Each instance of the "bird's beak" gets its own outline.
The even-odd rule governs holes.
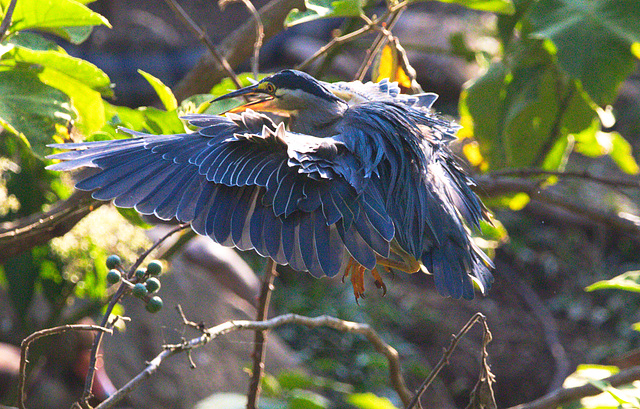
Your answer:
[[[256,111],[273,111],[270,106],[274,97],[262,89],[260,82],[252,85],[242,88],[219,97],[210,102],[215,102],[232,98],[239,97],[258,96],[256,100],[248,102],[230,110],[227,112],[235,113],[242,112],[249,108],[250,108]]]
[[[259,95],[264,95],[269,96],[266,92],[259,88],[260,83],[257,83],[237,90],[224,95],[217,98],[210,102],[215,102],[232,98],[244,96]]]

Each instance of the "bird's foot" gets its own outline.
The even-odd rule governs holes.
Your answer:
[[[355,298],[358,305],[360,298],[365,298],[364,273],[367,269],[358,263],[352,258],[350,258],[345,269],[342,279],[343,284],[346,277],[350,276],[350,278],[353,288]],[[382,296],[386,295],[387,289],[383,279],[375,268],[370,271],[375,281],[375,284],[378,289],[382,289]],[[383,267],[388,271],[390,271],[387,267]]]

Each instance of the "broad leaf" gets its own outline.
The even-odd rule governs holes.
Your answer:
[[[585,288],[586,291],[593,291],[603,289],[617,289],[635,292],[640,292],[640,271],[629,271],[608,280],[599,281]]]
[[[24,134],[35,152],[40,155],[44,154],[45,145],[51,142],[51,137],[58,132],[57,125],[65,128],[76,118],[76,114],[71,105],[69,97],[61,91],[42,83],[34,71],[23,69],[8,71],[0,71],[0,123],[10,125],[9,129],[14,129],[18,132]]]
[[[79,81],[87,87],[93,90],[100,92],[103,96],[108,97],[113,96],[110,80],[106,73],[90,62],[68,55],[63,49],[59,47],[55,50],[35,50],[20,46],[16,46],[8,56],[12,57],[19,63],[39,65],[39,66],[57,71],[69,78]]]
[[[355,17],[364,12],[363,8],[366,4],[366,0],[305,0],[305,6],[306,10],[302,11],[298,9],[292,9],[289,13],[284,22],[285,27],[307,22],[322,18],[339,17]]]
[[[550,39],[555,46],[558,63],[569,75],[580,80],[584,89],[597,104],[602,106],[613,102],[619,86],[635,67],[635,59],[631,51],[632,44],[640,41],[640,6],[637,0],[541,0],[532,6],[529,14],[534,36]]]
[[[557,69],[542,42],[524,41],[518,48],[508,65],[502,62],[492,63],[487,73],[470,86],[462,95],[460,112],[463,116],[460,122],[466,125],[472,123],[473,135],[480,143],[481,153],[493,169],[503,167],[548,166],[556,168],[561,165],[563,152],[558,153],[557,143],[562,140],[565,147],[567,134],[580,132],[591,123],[596,113],[586,94]],[[545,160],[550,153],[554,153],[554,160]]]
[[[440,2],[449,3],[454,3],[458,4],[467,8],[496,13],[505,14],[512,14],[516,11],[513,2],[510,0],[439,0]],[[424,0],[416,0],[419,1],[426,1]]]
[[[164,106],[167,111],[171,111],[176,109],[178,105],[175,97],[170,88],[163,84],[161,80],[150,74],[144,71],[139,69],[138,72],[140,74],[145,78],[154,89]]]
[[[15,8],[9,32],[12,33],[22,30],[33,29],[48,31],[66,38],[78,38],[67,31],[61,30],[61,28],[85,26],[105,25],[111,27],[107,19],[79,2],[72,0],[19,0]],[[3,16],[11,0],[0,0],[0,14]]]
[[[360,393],[358,394],[353,394],[348,397],[347,400],[350,404],[360,409],[397,409],[387,398],[377,396],[372,393]]]

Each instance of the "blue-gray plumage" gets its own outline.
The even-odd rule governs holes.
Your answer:
[[[423,268],[434,275],[438,292],[457,298],[473,298],[475,282],[483,293],[492,285],[491,262],[472,242],[468,227],[476,227],[487,214],[482,204],[470,188],[472,183],[455,162],[448,147],[458,127],[434,114],[430,108],[436,98],[435,94],[401,95],[395,83],[323,83],[299,71],[285,70],[225,96],[258,95],[260,100],[245,105],[242,112],[219,115],[190,114],[183,118],[199,130],[192,133],[156,136],[132,131],[133,139],[51,145],[68,151],[49,156],[61,161],[48,167],[60,171],[92,166],[100,171],[76,184],[77,189],[93,191],[93,197],[102,200],[114,200],[115,206],[132,207],[144,214],[190,223],[195,232],[211,237],[216,242],[244,250],[251,249],[300,271],[308,271],[316,277],[350,274],[357,299],[363,292],[362,273],[370,269],[379,287],[384,285],[375,269],[376,264],[413,273]],[[288,116],[286,122],[276,122],[256,109]]]

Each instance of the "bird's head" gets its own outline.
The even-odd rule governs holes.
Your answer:
[[[294,70],[283,70],[247,87],[232,92],[217,98],[213,102],[230,98],[244,96],[253,96],[258,97],[257,101],[253,101],[243,106],[243,108],[250,108],[261,111],[267,111],[285,114],[295,113],[308,108],[318,109],[330,107],[344,102],[332,93],[316,79],[306,73]]]

